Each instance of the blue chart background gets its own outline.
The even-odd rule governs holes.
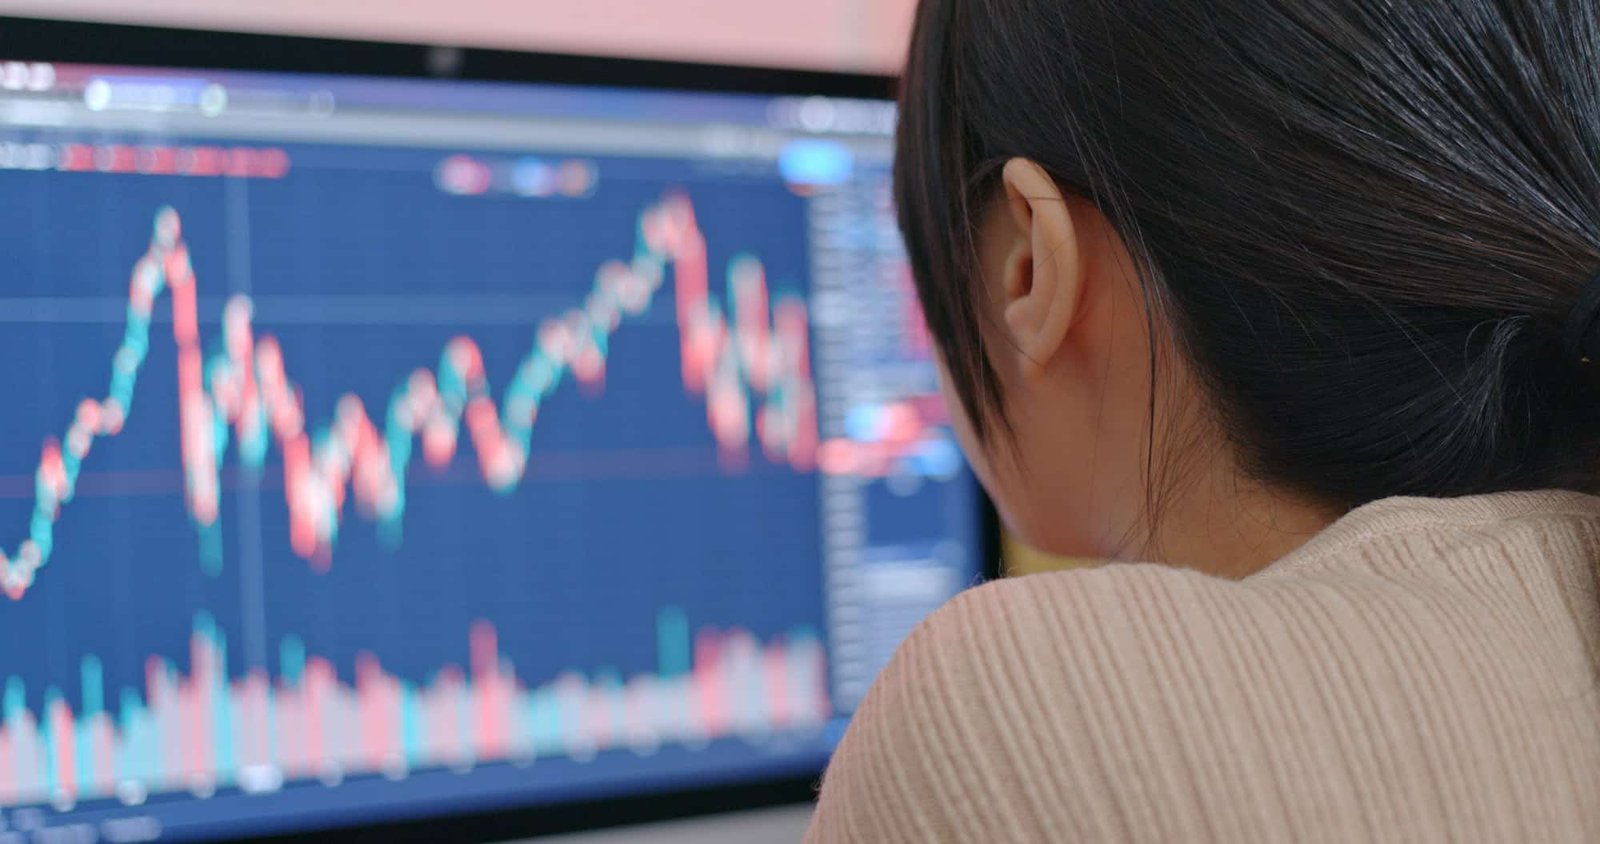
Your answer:
[[[77,709],[80,659],[90,652],[103,659],[109,700],[124,686],[142,689],[145,657],[163,654],[185,670],[193,615],[211,611],[229,640],[229,672],[237,677],[263,654],[276,677],[278,641],[292,633],[349,679],[357,652],[374,652],[390,671],[420,682],[446,663],[466,664],[469,623],[488,618],[525,683],[540,683],[565,668],[646,671],[655,667],[655,617],[662,605],[682,607],[693,627],[738,625],[762,637],[822,621],[816,478],[769,464],[755,451],[748,472],[720,472],[702,400],[681,390],[670,283],[649,315],[616,331],[603,394],[587,396],[569,380],[545,405],[536,426],[529,478],[511,495],[495,495],[480,482],[466,437],[452,469],[441,477],[414,463],[401,547],[382,547],[374,526],[348,509],[330,573],[319,575],[288,549],[279,456],[270,456],[259,494],[244,500],[231,470],[222,505],[226,561],[219,577],[205,576],[181,496],[174,347],[165,296],[128,425],[119,437],[98,441],[80,491],[59,520],[55,554],[23,601],[0,604],[1,675],[20,675],[36,711],[46,686],[59,686]],[[179,209],[196,270],[207,352],[220,343],[220,303],[245,283],[261,304],[255,331],[279,336],[311,421],[325,423],[339,395],[354,391],[378,417],[393,388],[418,366],[433,366],[450,337],[467,332],[482,345],[491,384],[500,388],[530,346],[537,321],[580,302],[602,260],[631,256],[638,212],[673,186],[688,189],[709,242],[714,292],[729,256],[745,250],[762,258],[774,289],[797,290],[807,276],[804,204],[777,179],[698,175],[686,161],[600,160],[598,191],[582,200],[448,196],[432,185],[436,152],[293,146],[294,168],[284,181],[258,181],[61,173],[0,172],[0,297],[52,297],[59,313],[123,307],[130,268],[147,246],[154,211],[166,203]],[[0,539],[9,553],[25,534],[39,443],[62,432],[80,398],[104,396],[121,319],[6,323],[0,334],[4,402],[0,423]],[[311,324],[314,313],[272,322],[270,297],[305,294],[363,296],[377,309],[413,294],[457,296],[465,309],[481,293],[538,301],[514,323],[498,308],[494,324]],[[262,642],[245,641],[240,574],[250,508],[259,508],[266,636]]]

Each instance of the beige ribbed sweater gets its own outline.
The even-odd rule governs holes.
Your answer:
[[[906,641],[868,694],[827,771],[808,842],[1223,841],[1600,841],[1600,593],[1600,498],[1543,491],[1456,499],[1388,499],[1357,509],[1281,561],[1240,582],[1167,567],[1125,564],[995,582],[963,594],[931,617]]]

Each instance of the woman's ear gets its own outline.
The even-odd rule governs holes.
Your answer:
[[[1001,313],[1011,339],[1021,358],[1020,365],[1025,376],[1036,376],[1043,373],[1062,346],[1077,314],[1084,280],[1077,234],[1067,202],[1052,178],[1033,160],[1014,158],[1003,167],[1002,180],[1006,205],[1016,232],[1003,264]]]

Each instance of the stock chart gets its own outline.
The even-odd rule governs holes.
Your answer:
[[[909,629],[979,574],[979,498],[945,415],[932,352],[895,229],[889,178],[892,107],[880,101],[18,63],[0,83],[0,547],[0,841],[202,839],[545,806],[816,775],[877,671]]]
[[[7,661],[0,746],[0,803],[144,797],[148,793],[275,788],[288,781],[706,740],[822,720],[829,714],[816,582],[772,556],[818,554],[812,473],[819,444],[801,249],[783,232],[800,228],[801,201],[780,186],[692,184],[668,162],[592,162],[600,182],[589,196],[533,204],[449,193],[430,178],[437,155],[388,151],[401,180],[362,153],[363,168],[340,167],[339,150],[300,148],[282,179],[206,179],[50,172],[5,174],[12,194],[38,198],[0,211],[11,263],[2,347],[18,363],[8,378],[2,512],[15,537],[0,570],[7,601],[0,626],[19,647]]]

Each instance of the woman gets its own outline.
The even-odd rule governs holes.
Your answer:
[[[812,841],[1003,841],[1600,840],[1600,593],[1600,273],[1600,4],[1590,0],[1237,0],[922,0],[904,85],[897,178],[902,228],[965,448],[1011,531],[1055,553],[1150,561],[996,582],[960,596],[912,634],[866,698],[825,776]]]

